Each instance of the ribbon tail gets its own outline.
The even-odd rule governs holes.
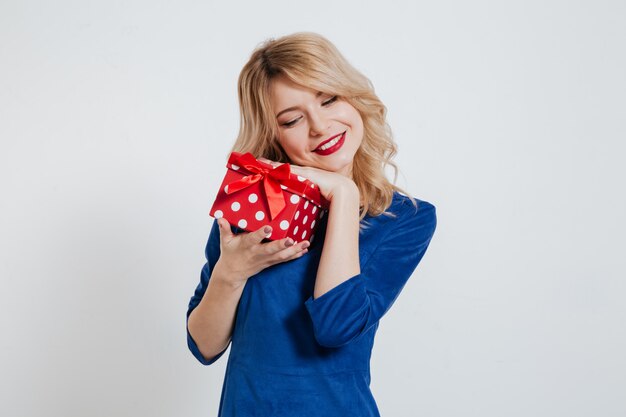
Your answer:
[[[266,176],[263,181],[266,198],[269,206],[270,216],[271,221],[283,210],[286,205],[283,193],[279,183],[271,178]]]

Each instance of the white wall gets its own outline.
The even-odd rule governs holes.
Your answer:
[[[332,40],[354,65],[370,77],[389,111],[389,120],[399,145],[400,186],[438,206],[438,229],[427,255],[389,315],[383,319],[374,349],[372,387],[384,416],[622,416],[626,414],[625,256],[624,140],[626,136],[626,5],[622,1],[416,2],[308,2],[268,1],[251,3],[134,1],[1,1],[0,6],[0,416],[210,416],[216,413],[226,358],[206,369],[186,349],[184,319],[187,303],[198,280],[210,224],[209,209],[225,169],[222,164],[239,128],[235,79],[253,48],[265,38],[303,30],[317,31]]]

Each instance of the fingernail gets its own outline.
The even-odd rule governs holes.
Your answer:
[[[266,234],[271,232],[271,230],[272,230],[270,226],[265,226],[264,230],[264,234],[265,232]]]
[[[285,243],[286,246],[292,246],[294,243],[292,239],[288,239]]]
[[[310,245],[311,244],[307,241],[308,242],[303,243],[302,248],[304,249],[309,247]]]

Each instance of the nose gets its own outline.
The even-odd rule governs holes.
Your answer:
[[[310,136],[319,136],[329,131],[329,127],[328,122],[325,117],[318,112],[310,112]]]

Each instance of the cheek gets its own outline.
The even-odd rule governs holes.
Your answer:
[[[360,129],[361,130],[363,130],[363,126],[364,126],[362,118],[360,114],[357,110],[353,108],[352,118],[354,122],[354,125]]]
[[[306,141],[306,137],[300,132],[301,128],[293,128],[287,132],[283,132],[279,138],[279,142],[283,147],[285,149],[297,149],[303,146]]]
[[[278,142],[281,146],[284,151],[288,154],[292,153],[295,149],[295,143],[293,139],[292,135],[283,133],[278,139]],[[287,155],[288,157],[291,155]]]
[[[342,106],[341,111],[342,116],[351,121],[352,124],[356,126],[362,126],[363,124],[360,114],[357,109],[352,106],[348,103],[344,103],[344,106]]]

